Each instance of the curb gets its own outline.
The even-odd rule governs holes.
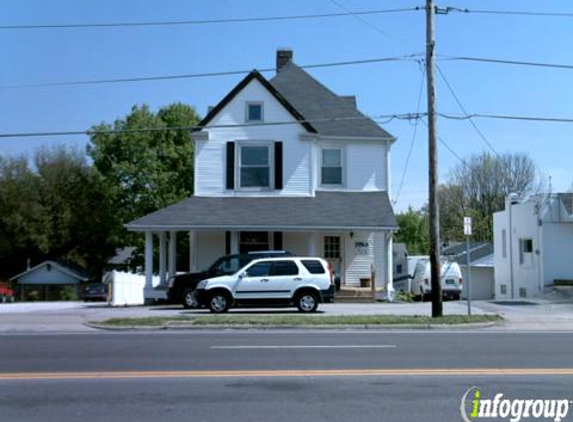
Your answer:
[[[85,323],[85,325],[91,328],[112,331],[154,331],[177,330],[267,330],[279,329],[300,330],[342,330],[346,329],[351,330],[355,329],[368,330],[399,330],[403,329],[414,330],[446,330],[481,329],[494,327],[503,325],[504,321],[493,322],[458,324],[377,324],[373,325],[369,324],[361,325],[270,325],[244,324],[230,324],[196,325],[185,322],[180,323],[176,322],[169,322],[160,326],[113,326],[95,323]]]

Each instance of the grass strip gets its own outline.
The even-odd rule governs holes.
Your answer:
[[[278,326],[317,325],[334,326],[357,325],[445,325],[496,322],[503,319],[497,315],[447,315],[436,319],[428,316],[376,315],[277,315],[209,315],[197,317],[187,317],[183,316],[175,317],[120,318],[114,318],[96,323],[100,325],[117,327],[122,326],[147,326],[154,327],[163,326],[170,323],[185,323],[195,326],[219,325],[224,326]]]

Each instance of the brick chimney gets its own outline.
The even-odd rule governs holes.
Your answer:
[[[277,73],[286,65],[291,62],[292,62],[293,55],[293,51],[290,49],[278,49],[276,55],[276,69]]]

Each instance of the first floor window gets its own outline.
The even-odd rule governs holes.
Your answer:
[[[321,167],[321,185],[343,185],[342,169],[342,149],[338,148],[322,148]]]
[[[532,239],[523,238],[525,239],[520,239],[520,256],[519,254],[520,260],[520,264],[532,264],[533,243]]]
[[[256,146],[244,145],[240,147],[239,169],[240,187],[243,188],[270,188],[270,173],[271,153],[269,145],[258,145]]]

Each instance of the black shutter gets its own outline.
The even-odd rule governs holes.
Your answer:
[[[274,188],[277,190],[283,189],[283,142],[275,142],[274,145],[275,151],[274,155],[275,165],[275,184]]]
[[[232,190],[235,189],[235,183],[234,179],[235,171],[235,142],[227,142],[226,147],[226,189]]]
[[[230,231],[226,231],[225,234],[225,255],[230,255],[231,253],[231,233]]]
[[[283,233],[281,232],[273,232],[273,246],[274,250],[282,250],[283,248]]]

